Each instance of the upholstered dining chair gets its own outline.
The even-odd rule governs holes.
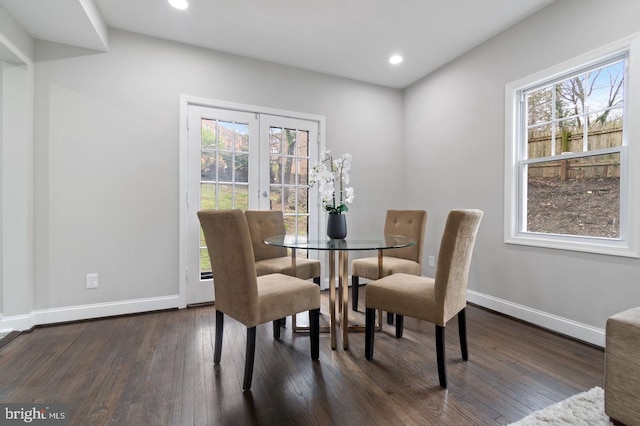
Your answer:
[[[470,209],[468,210],[453,210],[449,212],[442,237],[439,252],[435,279],[402,273],[393,274],[368,284],[365,290],[366,317],[365,322],[365,357],[369,360],[373,359],[374,345],[375,311],[382,310],[396,313],[396,337],[403,337],[403,317],[407,316],[434,323],[436,331],[436,347],[439,382],[442,389],[447,387],[444,332],[446,323],[457,314],[462,358],[468,361],[468,353],[466,335],[466,294],[468,278],[474,244],[483,214],[481,210]]]
[[[360,276],[373,281],[391,274],[401,272],[414,275],[420,275],[422,271],[423,245],[427,219],[427,212],[423,210],[387,210],[384,228],[384,234],[391,234],[405,236],[414,239],[417,243],[413,246],[398,249],[384,250],[382,271],[378,272],[378,257],[355,259],[351,262],[352,276],[352,310],[357,311],[358,305],[358,289]],[[391,325],[393,316],[389,311],[388,321]]]
[[[311,358],[317,361],[319,357],[319,323],[320,293],[319,286],[307,281],[279,273],[257,276],[252,244],[246,218],[241,210],[202,210],[197,213],[204,235],[212,267],[215,295],[216,327],[214,349],[214,365],[219,364],[221,359],[224,317],[229,316],[247,327],[247,340],[243,385],[244,391],[251,388],[255,352],[256,330],[257,325],[272,321],[275,340],[280,338],[279,319],[305,311],[309,311]]]
[[[265,239],[272,236],[286,234],[283,211],[269,210],[246,210],[245,215],[249,227],[254,253],[257,276],[273,273],[281,273],[287,275],[292,275],[291,260],[286,248],[265,244]],[[296,257],[296,272],[295,276],[301,279],[313,279],[314,283],[321,285],[321,261],[314,259]],[[297,329],[295,315],[292,319],[292,326],[295,331]],[[284,327],[286,322],[284,317],[279,324]]]
[[[258,276],[273,273],[280,273],[288,275],[292,275],[291,266],[291,261],[286,248],[264,244],[266,238],[276,235],[284,235],[286,232],[283,213],[281,211],[269,210],[246,210],[245,214],[249,228],[252,242],[255,260],[256,272]],[[319,286],[321,277],[321,261],[314,259],[300,258],[296,258],[296,277],[303,279],[312,279]]]

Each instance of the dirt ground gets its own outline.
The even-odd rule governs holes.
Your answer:
[[[574,235],[619,238],[619,178],[603,178],[572,180],[562,181],[556,178],[533,178],[529,180],[528,191],[528,228],[529,232],[558,233]]]

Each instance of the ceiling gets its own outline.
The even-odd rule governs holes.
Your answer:
[[[164,0],[0,0],[0,6],[4,7],[34,38],[98,50],[108,50],[106,26],[216,50],[396,88],[404,88],[434,70],[553,2],[548,0],[325,0],[312,2],[308,0],[189,0],[189,9],[182,11],[174,9]],[[405,61],[397,66],[386,62],[392,54],[401,54]]]

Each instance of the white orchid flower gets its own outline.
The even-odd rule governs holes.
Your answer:
[[[343,171],[342,176],[342,180],[345,185],[349,184],[350,180],[350,178],[349,174],[345,171]]]
[[[343,155],[342,158],[343,169],[348,171],[349,170],[351,169],[352,158],[351,154],[347,153]]]
[[[334,214],[340,214],[344,211],[348,211],[346,204],[352,203],[354,198],[354,191],[352,187],[347,187],[350,181],[349,170],[351,170],[352,157],[351,154],[347,153],[334,160],[330,150],[324,150],[320,155],[320,160],[315,163],[311,168],[309,174],[309,185],[313,186],[318,183],[318,192],[324,208],[328,212]]]
[[[351,187],[347,187],[344,191],[346,199],[345,197],[344,201],[345,203],[350,204],[353,202],[354,196],[354,189]]]
[[[330,158],[331,158],[331,151],[326,149],[320,153],[320,160],[324,166],[324,161],[325,161]]]

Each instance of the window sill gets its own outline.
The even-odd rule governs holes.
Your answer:
[[[554,249],[607,255],[623,257],[640,258],[640,254],[637,248],[625,241],[608,239],[593,238],[573,236],[574,237],[566,236],[550,235],[530,233],[522,233],[505,238],[505,244],[511,244]]]

